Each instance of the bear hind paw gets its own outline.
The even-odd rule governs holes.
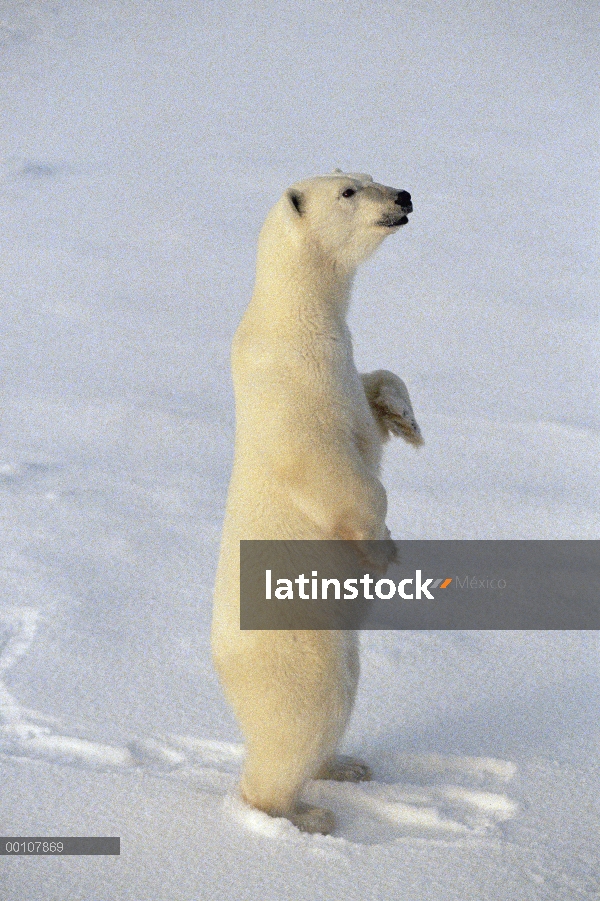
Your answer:
[[[301,831],[311,834],[319,834],[328,835],[332,833],[335,827],[335,820],[332,812],[324,808],[306,804],[301,802],[297,802],[294,812],[288,816],[289,820]]]
[[[316,779],[353,782],[370,781],[372,777],[372,773],[371,769],[367,764],[360,760],[351,756],[339,755],[328,761],[323,765],[317,775]]]

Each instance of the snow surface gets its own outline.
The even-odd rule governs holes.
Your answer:
[[[598,4],[555,0],[456,2],[193,2],[189,0],[4,0],[0,3],[1,409],[0,710],[0,832],[4,835],[121,835],[120,858],[0,859],[1,901],[145,901],[401,899],[405,901],[588,901],[600,898],[599,648],[595,633],[364,633],[361,691],[345,746],[372,762],[376,781],[361,786],[315,783],[307,792],[335,810],[340,825],[334,837],[303,836],[287,823],[245,810],[234,794],[241,756],[240,737],[211,667],[208,640],[211,594],[232,451],[234,414],[228,362],[230,339],[252,289],[256,234],[268,209],[288,183],[338,166],[411,191],[416,208],[409,227],[389,240],[358,278],[352,322],[360,368],[390,367],[406,379],[427,444],[419,454],[396,442],[387,451],[385,475],[393,535],[410,538],[600,538],[600,407],[598,403]]]

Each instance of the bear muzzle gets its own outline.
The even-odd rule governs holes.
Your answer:
[[[410,193],[403,190],[395,193],[394,205],[400,208],[401,215],[390,213],[384,216],[377,224],[383,227],[390,228],[395,228],[408,224],[408,214],[413,212],[413,206]]]

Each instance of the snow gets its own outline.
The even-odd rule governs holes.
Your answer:
[[[364,633],[361,689],[345,748],[370,760],[376,780],[362,785],[312,784],[306,794],[334,810],[339,825],[333,837],[301,835],[288,823],[245,809],[234,793],[242,754],[239,733],[212,670],[208,640],[211,594],[233,444],[234,412],[228,360],[230,339],[252,289],[256,234],[268,209],[290,182],[340,166],[410,190],[416,207],[409,226],[386,243],[357,279],[351,324],[360,368],[391,368],[406,380],[427,445],[418,454],[397,442],[387,448],[385,475],[393,535],[408,538],[600,538],[597,263],[598,205],[598,9],[592,4],[486,2],[298,3],[87,0],[7,0],[0,4],[0,343],[0,509],[3,553],[0,562],[0,832],[4,835],[121,835],[120,858],[1,859],[0,899],[38,901],[158,901],[360,899],[531,901],[599,898],[599,648],[594,632],[476,632]]]

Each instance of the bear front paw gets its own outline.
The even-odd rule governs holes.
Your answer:
[[[406,386],[398,378],[396,384],[382,384],[372,402],[372,407],[376,416],[380,419],[382,426],[392,434],[402,438],[415,446],[423,445],[423,439],[421,431],[414,414]]]
[[[394,435],[402,438],[415,446],[421,446],[424,442],[420,428],[411,411],[404,410],[400,413],[396,413],[388,410],[382,414],[390,432]]]
[[[402,438],[414,446],[419,446],[423,444],[423,437],[414,414],[408,390],[403,380],[393,373],[386,370],[378,370],[372,373],[365,374],[361,377],[367,398],[373,414],[385,438],[391,434]]]

